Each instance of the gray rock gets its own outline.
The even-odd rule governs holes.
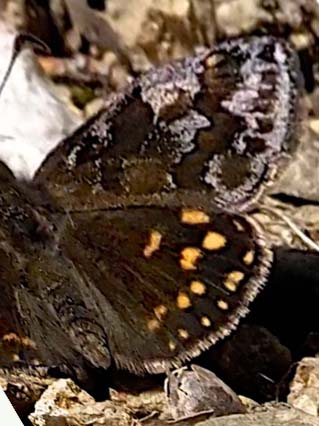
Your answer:
[[[290,392],[287,401],[293,406],[311,415],[318,416],[319,410],[319,358],[305,358],[299,362],[295,375],[290,386]]]
[[[39,368],[21,369],[15,368],[8,370],[0,369],[0,387],[6,394],[18,415],[23,419],[31,412],[35,403],[40,397],[42,393],[54,380],[47,376],[45,368],[37,367]]]
[[[294,409],[290,407],[283,407],[279,408],[273,408],[266,411],[266,412],[242,415],[234,415],[211,419],[197,423],[196,426],[319,426],[319,419],[313,416],[306,414],[299,410]]]
[[[44,392],[39,400],[35,405],[35,410],[29,417],[33,426],[85,426],[89,425],[96,426],[130,426],[132,423],[132,418],[128,410],[121,404],[110,401],[101,402],[97,403],[91,396],[77,386],[69,379],[60,379],[55,382]]]
[[[215,416],[237,413],[244,413],[246,409],[236,394],[212,372],[196,365],[191,365],[189,369],[185,367],[177,370],[169,374],[166,383],[166,387],[168,399],[169,411],[175,421],[206,413]]]
[[[300,138],[300,145],[292,161],[271,191],[273,193],[283,193],[315,201],[319,201],[319,130],[317,120],[312,120],[312,122],[309,121],[304,123]]]
[[[53,85],[43,76],[35,61],[32,52],[25,50],[19,56],[14,66],[0,98],[0,157],[11,169],[16,176],[27,179],[31,178],[45,157],[64,137],[72,132],[79,125],[79,118],[66,107],[52,92]],[[1,82],[7,68],[11,57],[15,33],[0,21],[0,78]]]

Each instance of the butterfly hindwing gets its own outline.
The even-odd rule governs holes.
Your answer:
[[[96,311],[95,317],[99,318],[107,336],[110,352],[118,365],[136,372],[163,372],[165,368],[191,358],[229,333],[235,328],[240,318],[246,314],[248,305],[265,283],[271,264],[272,257],[254,224],[244,217],[187,208],[173,210],[148,207],[132,208],[87,214],[77,213],[71,214],[61,241],[62,252],[70,259],[81,276],[95,285],[91,295]]]

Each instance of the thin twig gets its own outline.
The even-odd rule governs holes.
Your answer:
[[[274,208],[262,205],[260,208],[262,210],[267,211],[273,214],[284,221],[290,228],[309,248],[318,252],[319,252],[319,245],[305,234],[285,213],[281,212]]]

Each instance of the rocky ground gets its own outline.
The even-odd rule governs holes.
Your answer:
[[[60,140],[101,107],[107,96],[123,87],[127,81],[152,66],[188,55],[201,47],[229,37],[251,34],[273,34],[288,39],[298,51],[305,80],[305,89],[302,100],[303,112],[300,121],[300,146],[292,162],[262,203],[269,209],[258,209],[255,214],[276,248],[276,262],[267,288],[255,302],[248,317],[231,337],[203,355],[196,363],[206,368],[195,367],[170,376],[165,397],[162,377],[139,379],[125,373],[111,372],[106,385],[112,387],[108,401],[98,402],[68,379],[55,380],[44,375],[8,375],[3,372],[0,382],[25,422],[34,426],[164,424],[167,420],[188,417],[182,424],[222,426],[231,425],[319,425],[319,359],[315,358],[318,352],[319,254],[287,224],[287,217],[302,232],[319,244],[319,2],[311,0],[130,0],[87,1],[83,0],[56,0],[48,2],[29,0],[8,0],[0,3],[0,52],[1,56],[0,75],[4,73],[10,57],[15,31],[32,32],[50,47],[52,54],[47,56],[24,51],[17,62],[6,86],[6,103],[0,102],[0,156],[19,177],[30,178],[45,156]],[[213,370],[232,390],[208,370]],[[276,399],[288,404],[275,404]]]

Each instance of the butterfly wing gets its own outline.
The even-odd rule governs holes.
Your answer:
[[[154,202],[159,193],[170,195],[178,190],[186,199],[191,193],[205,192],[207,198],[224,210],[236,212],[247,209],[253,200],[258,197],[263,187],[272,180],[279,166],[295,146],[295,126],[298,107],[298,94],[300,79],[298,60],[286,42],[265,36],[224,42],[196,56],[152,70],[133,82],[123,93],[118,94],[108,106],[89,121],[73,135],[64,141],[46,159],[35,177],[35,182],[46,185],[65,207],[83,209],[110,207],[134,202],[138,205],[145,201],[145,195]]]
[[[59,242],[62,252],[72,263],[81,277],[84,288],[88,288],[94,316],[106,334],[109,349],[117,364],[137,372],[157,372],[195,356],[231,331],[246,312],[249,302],[255,297],[267,278],[272,255],[264,245],[258,229],[250,219],[230,213],[246,210],[294,147],[293,128],[298,108],[299,69],[296,57],[285,42],[269,37],[261,37],[224,42],[194,57],[150,71],[135,81],[111,103],[69,138],[62,142],[43,164],[35,178],[35,183],[45,185],[62,206],[69,211]]]
[[[95,323],[92,309],[85,302],[90,296],[83,294],[83,281],[72,264],[59,250],[56,238],[56,228],[51,216],[58,212],[45,196],[33,191],[33,189],[18,183],[10,171],[0,162],[0,289],[1,293],[0,304],[0,368],[16,366],[44,365],[49,366],[66,366],[72,370],[90,366],[108,367],[110,362],[104,330]],[[86,329],[83,337],[82,328]]]
[[[265,245],[255,225],[245,217],[185,208],[175,210],[149,207],[133,207],[125,210],[120,209],[104,212],[71,214],[60,242],[63,253],[73,264],[90,288],[90,298],[96,319],[105,331],[111,354],[118,366],[140,373],[147,371],[152,373],[163,372],[168,367],[174,366],[197,355],[217,341],[230,333],[248,310],[248,306],[265,283],[271,265],[272,255]]]
[[[260,37],[222,43],[196,56],[150,71],[135,81],[109,105],[74,134],[59,145],[44,162],[34,180],[35,184],[45,186],[49,193],[48,200],[29,199],[7,176],[8,189],[2,186],[0,234],[1,279],[4,297],[0,304],[0,333],[10,335],[10,326],[14,333],[28,336],[49,364],[67,363],[72,366],[88,362],[91,366],[107,368],[109,362],[108,347],[117,364],[136,372],[160,372],[195,356],[232,331],[247,312],[248,306],[266,281],[273,255],[265,246],[258,228],[249,218],[233,213],[247,209],[293,147],[293,127],[298,107],[298,64],[295,56],[286,43],[269,37]],[[51,196],[58,202],[59,208],[69,210],[67,215],[52,210]],[[17,284],[15,289],[10,288],[13,279]]]

